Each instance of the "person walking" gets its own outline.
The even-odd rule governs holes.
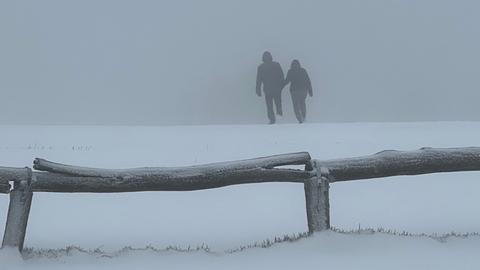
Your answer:
[[[267,114],[270,124],[274,124],[276,120],[273,105],[275,102],[276,111],[277,115],[281,116],[283,115],[282,108],[281,93],[284,86],[284,74],[282,69],[279,63],[274,61],[272,56],[269,51],[264,52],[262,57],[263,63],[259,65],[257,72],[256,87],[256,93],[260,98],[262,94],[262,84],[266,103],[267,110]]]
[[[293,60],[290,68],[287,74],[283,87],[290,83],[290,91],[295,115],[299,123],[303,123],[306,118],[306,100],[307,94],[311,97],[313,96],[313,92],[311,82],[307,72],[304,68],[302,68],[298,60]]]

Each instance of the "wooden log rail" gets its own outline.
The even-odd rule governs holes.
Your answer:
[[[328,170],[331,182],[367,179],[404,175],[416,175],[445,172],[472,171],[476,171],[480,170],[480,147],[450,148],[433,148],[425,147],[415,151],[400,151],[390,150],[382,151],[373,155],[360,157],[341,159],[319,161],[319,166]]]
[[[246,160],[216,163],[189,167],[117,169],[104,169],[81,167],[57,163],[37,158],[34,162],[34,171],[28,168],[16,168],[0,167],[0,193],[10,193],[10,203],[2,247],[11,246],[22,250],[33,192],[94,192],[98,193],[113,192],[158,191],[184,191],[208,189],[240,184],[274,182],[291,182],[304,184],[308,225],[309,231],[313,232],[329,229],[330,225],[329,204],[329,184],[336,182],[386,177],[401,175],[415,175],[441,172],[474,171],[480,170],[480,147],[468,147],[466,148],[448,148],[444,149],[424,148],[414,151],[383,151],[373,155],[361,157],[329,160],[311,160],[310,155],[304,152],[272,156]],[[305,169],[278,167],[290,165],[305,165]],[[11,181],[15,185],[11,191]]]
[[[314,172],[297,169],[281,168],[276,167],[287,165],[308,165],[311,159],[309,153],[303,152],[245,160],[186,167],[162,168],[146,168],[124,169],[118,170],[89,168],[60,164],[37,158],[34,162],[34,169],[44,171],[35,173],[35,178],[32,182],[32,190],[44,192],[129,192],[144,191],[184,191],[208,189],[240,184],[272,182],[297,182],[301,183],[314,176]]]

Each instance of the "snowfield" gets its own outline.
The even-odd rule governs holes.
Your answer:
[[[56,249],[74,246],[89,250],[99,248],[108,252],[115,252],[127,246],[141,248],[149,245],[159,249],[171,246],[185,249],[208,245],[208,251],[183,252],[173,251],[132,251],[112,258],[85,254],[74,249],[69,255],[56,258],[38,257],[21,262],[7,250],[0,251],[0,269],[170,269],[287,269],[318,266],[336,269],[480,269],[480,260],[476,254],[480,245],[480,236],[450,237],[441,241],[427,237],[399,236],[382,233],[345,234],[327,231],[292,243],[279,243],[269,248],[253,248],[231,254],[223,252],[277,236],[291,235],[307,231],[303,184],[268,183],[225,187],[218,189],[188,192],[151,192],[108,194],[66,194],[34,193],[25,246],[35,249],[48,248]],[[240,159],[291,152],[308,151],[313,158],[324,159],[369,155],[385,149],[412,150],[425,146],[436,147],[480,146],[480,122],[431,122],[425,123],[378,123],[247,125],[239,126],[101,127],[69,126],[0,126],[0,166],[30,166],[35,157],[82,166],[113,168],[152,166],[179,166]],[[332,225],[345,231],[360,228],[383,228],[401,232],[435,234],[480,232],[480,180],[480,171],[385,178],[332,184],[330,194]],[[8,205],[8,195],[0,195],[0,225],[2,234]]]
[[[112,270],[135,269],[252,269],[433,269],[437,270],[466,269],[478,269],[480,262],[478,255],[478,248],[480,244],[480,237],[452,238],[443,243],[427,238],[393,236],[385,234],[342,234],[331,232],[324,232],[298,242],[281,244],[268,248],[260,248],[250,249],[232,254],[199,252],[181,252],[169,251],[159,252],[151,251],[129,252],[114,258],[90,255],[86,255],[74,250],[68,255],[56,259],[40,258],[23,261],[19,258],[8,257],[9,266],[2,268],[7,270],[20,269],[38,269],[45,270],[68,269],[107,269]]]

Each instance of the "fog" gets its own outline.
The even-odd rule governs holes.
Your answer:
[[[233,124],[266,123],[265,100],[255,95],[255,76],[263,52],[268,49],[286,72],[292,59],[298,59],[309,73],[313,86],[314,97],[308,100],[308,122],[373,121],[480,120],[480,66],[479,1],[406,0],[252,1],[205,0],[201,1],[143,1],[97,0],[69,1],[64,0],[22,1],[0,1],[0,124],[104,124],[127,125],[198,124]],[[295,122],[289,93],[286,87],[282,96],[286,115],[282,122]]]

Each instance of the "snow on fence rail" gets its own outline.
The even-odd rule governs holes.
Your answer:
[[[278,155],[253,159],[184,167],[120,169],[103,169],[80,167],[56,163],[42,159],[35,159],[33,167],[35,171],[29,168],[18,168],[0,167],[0,193],[10,193],[10,201],[2,247],[15,247],[22,251],[33,192],[91,192],[95,193],[151,191],[184,191],[208,189],[240,184],[272,182],[292,182],[304,184],[308,227],[310,232],[325,230],[330,228],[329,200],[329,185],[334,182],[386,177],[400,175],[415,175],[441,172],[472,171],[480,170],[480,147],[469,147],[467,148],[448,148],[444,149],[424,148],[414,151],[383,151],[370,156],[331,160],[312,160],[309,154],[305,152]],[[280,166],[305,165],[304,169],[294,169]]]

